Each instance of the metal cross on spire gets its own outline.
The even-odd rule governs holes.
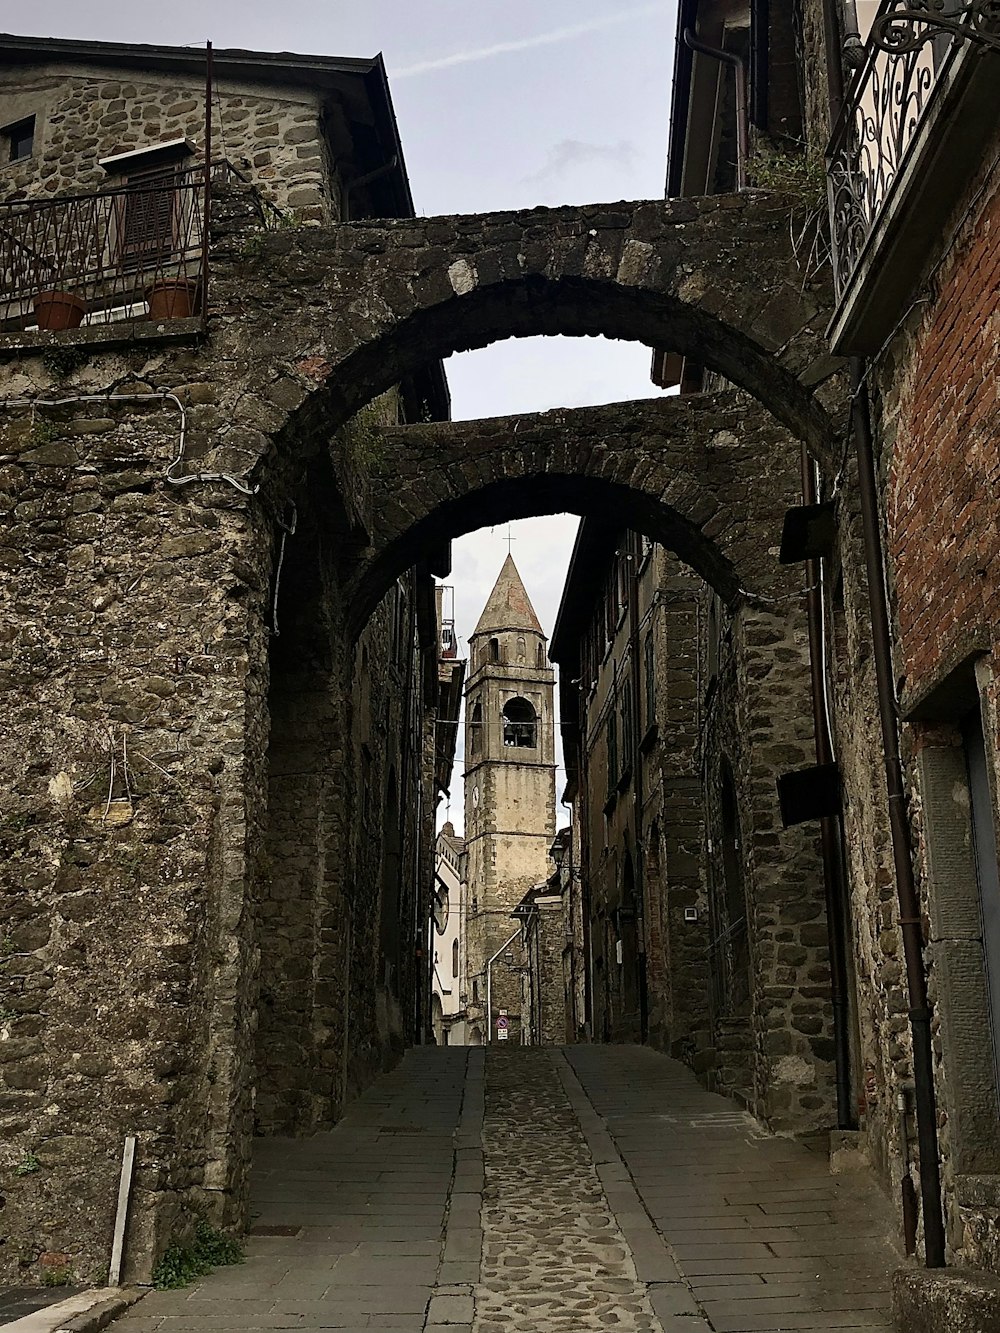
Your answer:
[[[517,539],[512,536],[512,525],[508,523],[508,532],[506,536],[503,540],[506,540],[508,545],[508,554],[512,556],[512,542]]]

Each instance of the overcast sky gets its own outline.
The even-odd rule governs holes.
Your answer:
[[[342,56],[384,55],[416,210],[426,215],[656,197],[663,196],[675,1],[613,5],[605,0],[421,0],[178,0],[159,6],[104,0],[39,0],[0,21],[26,35],[172,44],[203,44]],[[447,360],[455,420],[608,402],[657,394],[649,379],[649,352],[638,345],[594,339],[541,338],[514,340]],[[546,632],[551,633],[577,520],[560,516],[514,523],[512,552]],[[473,627],[507,552],[506,527],[470,535],[455,543],[453,574],[461,646]],[[460,773],[455,776],[452,818],[461,824]]]

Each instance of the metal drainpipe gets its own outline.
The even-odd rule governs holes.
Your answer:
[[[837,10],[837,0],[823,0],[823,20],[830,124],[831,128],[837,124],[841,113],[844,99],[844,85],[840,21]]]
[[[636,933],[639,952],[638,969],[640,1016],[640,1041],[645,1044],[649,1037],[648,969],[645,934],[646,924],[644,858],[644,789],[643,758],[640,750],[641,730],[639,719],[642,705],[638,598],[639,594],[639,553],[634,550],[625,555],[629,564],[631,680],[632,684],[632,708],[629,722],[632,732],[632,748],[634,780],[633,787],[635,801],[634,820],[635,861],[634,872],[637,910],[639,914]]]
[[[595,994],[591,915],[592,905],[590,878],[591,862],[589,846],[589,831],[591,818],[590,803],[591,799],[589,765],[587,749],[587,703],[582,682],[579,693],[579,740],[581,837],[581,900],[584,976],[584,1021],[590,1042],[595,1041]],[[578,663],[578,669],[582,669],[582,663]]]
[[[877,496],[877,482],[864,360],[851,358],[851,413],[859,470],[859,483],[880,719],[884,753],[890,827],[899,913],[907,976],[910,1027],[912,1039],[920,1186],[924,1221],[925,1263],[928,1269],[945,1266],[945,1242],[942,1209],[930,1008],[928,1003],[921,920],[913,872],[911,837],[906,808],[899,745],[891,643]]]
[[[741,57],[732,52],[705,44],[698,39],[691,28],[685,28],[683,38],[685,45],[695,52],[717,60],[732,67],[735,75],[737,159],[736,164],[736,185],[738,192],[746,188],[746,169],[749,152],[749,137],[746,74],[745,66]]]
[[[837,815],[820,820],[821,844],[830,962],[838,1128],[851,1129],[856,1127],[851,1085],[844,889],[842,862],[841,820]],[[825,765],[835,761],[826,700],[825,666],[826,662],[821,581],[822,563],[813,558],[805,563],[806,593],[812,704],[817,764]],[[813,505],[817,501],[815,466],[807,446],[803,443],[801,454],[802,493],[803,505]]]

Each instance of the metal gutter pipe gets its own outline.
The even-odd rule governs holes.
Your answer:
[[[737,190],[746,189],[746,169],[749,152],[749,139],[746,71],[742,58],[732,52],[705,44],[698,39],[692,28],[686,27],[683,33],[684,44],[693,51],[731,66],[734,70],[736,90],[736,129],[737,147],[736,178]]]
[[[629,723],[632,733],[631,742],[633,769],[635,859],[633,868],[638,916],[636,936],[639,953],[637,964],[639,993],[640,1041],[646,1045],[649,1037],[648,956],[646,944],[645,874],[644,797],[643,756],[641,750],[642,731],[640,721],[644,702],[641,692],[640,632],[639,617],[639,563],[642,555],[634,548],[626,552],[629,574],[629,634],[631,661],[632,708]],[[634,543],[636,534],[626,534],[626,544]]]
[[[906,967],[913,1060],[920,1186],[924,1225],[925,1265],[931,1269],[945,1266],[945,1240],[942,1209],[931,1022],[924,965],[921,918],[913,871],[911,836],[906,809],[899,744],[891,642],[877,496],[877,480],[864,361],[856,357],[851,359],[851,417],[859,470],[859,484],[879,709],[884,754],[890,829],[901,931]]]
[[[841,816],[823,817],[820,822],[821,844],[831,977],[831,988],[838,1128],[853,1129],[856,1125],[851,1083],[848,996],[846,910],[843,870]],[[826,697],[826,663],[822,585],[822,561],[814,558],[805,562],[806,595],[812,706],[817,764],[827,765],[835,761]],[[803,442],[801,456],[802,496],[804,506],[817,503],[815,464],[807,447]]]

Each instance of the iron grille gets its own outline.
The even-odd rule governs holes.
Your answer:
[[[0,203],[0,329],[12,332],[36,325],[35,300],[49,292],[65,293],[83,302],[85,324],[148,317],[150,292],[160,283],[188,284],[194,309],[199,308],[203,293],[205,166],[185,170],[158,171],[98,193],[54,198],[35,198]],[[225,160],[212,165],[212,184],[249,183]],[[261,210],[266,225],[273,220],[273,211]]]
[[[956,53],[960,40],[942,31],[912,49],[886,50],[869,40],[847,94],[845,104],[827,151],[828,186],[832,231],[835,292],[839,302],[863,256],[876,223],[904,171],[907,158],[943,72]],[[899,0],[882,0],[875,22],[887,18],[898,9]]]

